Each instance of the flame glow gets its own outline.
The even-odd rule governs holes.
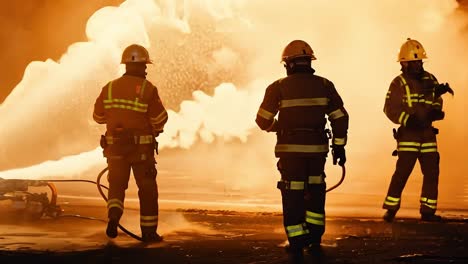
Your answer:
[[[226,141],[239,140],[236,146],[247,154],[223,161],[223,165],[235,164],[228,177],[245,171],[238,163],[248,164],[252,175],[261,175],[261,179],[247,176],[234,177],[233,185],[254,187],[273,180],[262,175],[278,175],[274,166],[272,135],[260,134],[254,123],[255,115],[266,87],[270,82],[284,76],[284,71],[278,61],[283,47],[293,39],[304,39],[312,45],[318,59],[313,65],[319,74],[334,82],[351,116],[348,147],[350,175],[340,192],[352,192],[356,189],[384,194],[394,166],[394,161],[389,154],[394,147],[391,131],[392,126],[382,113],[384,96],[391,81],[399,72],[399,65],[395,61],[397,50],[408,36],[423,42],[429,57],[425,68],[436,75],[441,82],[450,82],[456,90],[457,100],[446,97],[447,118],[439,125],[446,134],[441,134],[442,178],[447,174],[453,179],[460,176],[468,168],[452,151],[458,146],[466,147],[466,121],[460,121],[457,111],[464,111],[466,104],[461,98],[467,93],[462,88],[468,84],[466,72],[466,38],[460,34],[461,20],[452,16],[456,7],[456,1],[420,0],[411,1],[371,0],[349,1],[298,0],[284,1],[217,1],[213,0],[179,1],[128,0],[118,7],[107,7],[99,10],[89,19],[86,30],[89,41],[71,45],[59,61],[32,62],[25,70],[24,77],[0,107],[0,119],[4,125],[0,126],[0,166],[2,178],[21,178],[80,175],[91,168],[103,165],[104,161],[96,140],[103,131],[103,127],[93,123],[91,116],[93,103],[103,84],[123,73],[119,61],[122,50],[131,43],[138,43],[148,47],[156,65],[149,68],[148,78],[158,86],[163,100],[170,107],[168,124],[160,138],[161,147],[189,149],[200,140],[208,145],[217,140]],[[375,159],[371,167],[368,161],[370,155]],[[224,149],[217,155],[227,155]]]

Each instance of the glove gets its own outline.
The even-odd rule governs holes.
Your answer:
[[[100,146],[104,149],[108,146],[107,141],[105,135],[101,135],[100,140]]]
[[[272,124],[270,128],[266,131],[269,132],[278,132],[279,129],[278,122],[276,119],[274,119]]]
[[[445,116],[445,114],[442,110],[436,109],[432,109],[429,114],[429,116],[432,121],[443,120]]]
[[[435,96],[436,98],[439,97],[444,94],[448,92],[452,95],[454,95],[454,91],[453,90],[448,83],[441,83],[443,84],[438,84],[435,88]]]
[[[338,162],[338,165],[343,166],[346,162],[346,157],[345,150],[344,146],[338,145],[334,145],[333,144],[332,149],[333,165],[336,165]]]
[[[411,128],[419,129],[429,127],[431,126],[431,121],[423,120],[419,119],[418,117],[414,115],[410,115],[408,118],[408,120],[406,122],[406,127]]]
[[[153,135],[155,139],[156,138],[162,133],[163,133],[163,130],[159,131],[153,131]]]

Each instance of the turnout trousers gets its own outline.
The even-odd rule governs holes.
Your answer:
[[[420,213],[426,215],[431,215],[435,214],[437,206],[440,156],[437,149],[436,135],[433,128],[420,131],[402,130],[401,127],[397,137],[398,145],[398,158],[395,171],[392,177],[386,197],[383,206],[384,209],[397,211],[400,207],[401,201],[401,194],[414,167],[417,160],[419,160],[420,165],[423,176],[423,181],[420,199]]]
[[[291,250],[299,250],[308,245],[321,243],[321,238],[325,230],[325,199],[326,189],[324,168],[326,160],[326,155],[319,155],[312,157],[284,157],[280,158],[277,165],[281,175],[281,181],[278,182],[278,187],[281,191],[282,196],[283,216],[283,222],[290,246]]]
[[[130,176],[130,172],[132,169],[138,188],[138,192],[140,207],[140,224],[142,233],[155,233],[158,225],[158,188],[156,179],[157,173],[155,158],[133,162],[123,158],[108,158],[108,179],[109,183],[108,198],[108,215],[109,219],[120,220],[123,213],[124,207],[125,192],[128,187],[128,183]]]

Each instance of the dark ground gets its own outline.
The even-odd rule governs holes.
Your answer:
[[[161,211],[160,230],[165,239],[164,243],[146,245],[137,241],[122,233],[113,241],[109,241],[104,234],[105,222],[82,219],[75,217],[65,217],[32,221],[21,220],[9,212],[3,213],[0,218],[0,263],[167,263],[287,263],[284,247],[285,241],[281,213],[251,213],[228,211],[193,210]],[[377,218],[361,218],[339,217],[327,218],[327,229],[323,239],[324,263],[468,263],[468,219],[462,214],[445,223],[430,223],[422,222],[417,219],[399,219],[390,225]],[[66,213],[80,212],[84,215],[104,218],[104,208],[92,206],[74,207],[65,208]],[[138,230],[138,210],[127,210],[122,224],[130,230]]]

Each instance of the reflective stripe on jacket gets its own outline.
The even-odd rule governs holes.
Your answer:
[[[168,119],[168,115],[160,99],[157,88],[149,81],[143,78],[129,75],[125,75],[110,82],[103,87],[101,92],[95,103],[93,117],[96,122],[107,125],[108,135],[112,135],[112,131],[117,127],[121,127],[131,129],[141,135],[152,134],[162,131]]]
[[[316,154],[323,154],[328,152],[328,140],[324,131],[326,123],[327,115],[331,124],[333,135],[333,144],[342,145],[346,145],[348,124],[349,117],[342,100],[331,81],[311,73],[296,73],[282,79],[280,79],[268,86],[262,103],[257,113],[256,122],[262,130],[278,132],[278,141],[274,151],[277,157],[287,156],[290,154],[294,155],[306,156]],[[278,113],[278,120],[274,119]]]
[[[399,152],[415,152],[426,153],[437,152],[437,146],[436,135],[432,126],[418,129],[407,127],[407,122],[411,114],[415,115],[419,118],[430,118],[429,114],[431,110],[436,109],[442,110],[443,102],[441,97],[435,98],[435,88],[438,83],[437,79],[431,73],[425,72],[421,79],[417,79],[411,78],[405,74],[398,75],[392,82],[386,96],[384,108],[384,112],[389,119],[394,123],[400,125],[397,135],[398,144],[397,148]]]
[[[438,83],[437,79],[432,74],[425,72],[422,78],[418,80],[407,76],[404,74],[397,76],[392,82],[387,93],[384,106],[384,112],[389,119],[394,123],[402,126],[406,126],[406,123],[410,115],[418,115],[418,117],[426,117],[432,109],[442,109],[443,102],[441,97],[435,98],[435,87]]]

